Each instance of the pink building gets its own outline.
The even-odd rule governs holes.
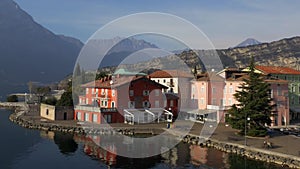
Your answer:
[[[225,122],[225,117],[229,108],[234,104],[238,103],[235,99],[234,95],[239,88],[243,82],[243,79],[248,78],[248,74],[237,69],[225,69],[218,73],[207,73],[198,75],[196,80],[191,81],[191,97],[193,105],[193,108],[198,109],[195,116],[194,115],[196,121],[198,120],[203,121],[208,114],[212,112],[216,112],[216,116],[215,120],[222,122]],[[288,81],[277,79],[265,77],[265,81],[270,84],[270,97],[273,99],[272,104],[276,105],[270,117],[272,121],[271,126],[280,126],[289,124],[289,104],[287,94],[288,96]]]

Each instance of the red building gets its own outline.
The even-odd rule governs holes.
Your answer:
[[[130,121],[134,122],[143,123],[154,121],[161,117],[164,114],[171,114],[166,109],[170,108],[177,109],[178,98],[172,97],[161,92],[167,87],[151,80],[145,76],[121,76],[117,75],[117,77],[111,76],[85,84],[81,87],[85,88],[85,95],[79,97],[79,105],[75,105],[75,120],[91,122],[100,124],[104,123],[103,119],[108,123],[124,123],[124,117],[130,118]]]

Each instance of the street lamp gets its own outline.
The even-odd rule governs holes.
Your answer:
[[[246,121],[250,121],[250,117],[245,116],[245,131],[244,129],[245,133],[245,146],[247,146],[247,137],[246,139],[247,131],[247,126],[248,122]]]

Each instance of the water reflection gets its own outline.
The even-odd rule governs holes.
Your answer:
[[[41,137],[49,139],[54,140],[54,142],[58,147],[61,153],[66,155],[70,155],[74,153],[78,148],[78,144],[74,141],[73,136],[74,138],[73,134],[57,132],[47,131],[41,131],[40,136],[41,134]]]
[[[263,168],[278,169],[282,167],[280,166],[247,159],[239,156],[218,151],[214,149],[206,148],[195,145],[180,143],[175,147],[159,155],[146,158],[130,158],[117,155],[119,151],[125,148],[127,149],[126,144],[132,145],[132,141],[129,137],[124,140],[118,140],[124,143],[125,147],[117,147],[114,142],[108,142],[111,136],[83,135],[74,135],[59,133],[45,132],[40,135],[53,140],[59,148],[62,154],[68,154],[73,153],[78,149],[78,145],[83,147],[78,150],[83,150],[84,153],[92,159],[100,161],[101,165],[104,164],[110,168],[134,169],[147,168],[207,168],[230,169],[238,169],[245,168],[250,169]],[[144,151],[151,151],[151,145],[145,145]],[[136,149],[132,147],[133,150]]]

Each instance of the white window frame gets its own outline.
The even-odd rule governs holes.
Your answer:
[[[77,119],[78,121],[82,121],[81,116],[82,116],[81,112],[77,112],[76,115],[77,115]]]
[[[134,96],[134,90],[129,90],[129,96]]]
[[[143,96],[149,96],[150,92],[149,90],[143,90]]]
[[[128,104],[128,108],[135,108],[135,102],[133,101],[129,101]]]
[[[174,105],[174,100],[170,100],[170,107],[173,107]]]
[[[115,108],[115,102],[113,100],[111,103],[111,108]]]
[[[96,114],[94,113],[92,117],[92,121],[95,123],[99,122],[98,121],[98,114]]]
[[[84,116],[84,121],[87,121],[88,123],[89,119],[89,113],[85,113]]]
[[[148,101],[143,101],[143,107],[145,108],[149,108],[150,106],[150,102]]]

